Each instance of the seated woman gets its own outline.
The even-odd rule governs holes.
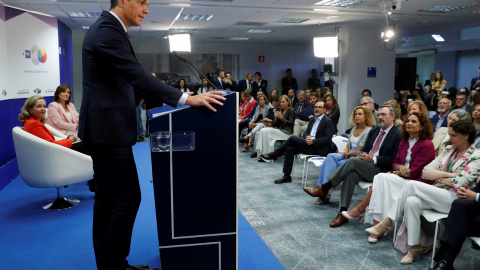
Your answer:
[[[450,140],[451,144],[434,160],[423,169],[422,177],[426,180],[434,181],[436,182],[432,185],[418,181],[408,181],[404,186],[401,192],[393,204],[385,218],[378,224],[367,229],[366,232],[372,235],[378,236],[387,232],[393,229],[393,221],[399,220],[403,215],[405,225],[407,232],[408,244],[411,248],[401,261],[402,264],[409,264],[413,262],[414,258],[424,251],[420,244],[420,214],[422,210],[429,209],[448,214],[450,210],[452,202],[457,198],[456,193],[456,188],[466,186],[471,187],[475,185],[480,171],[480,152],[475,148],[473,144],[475,137],[475,129],[471,121],[456,121],[450,125],[449,130]]]
[[[334,134],[336,134],[338,130],[337,131],[337,126],[339,119],[340,115],[340,111],[338,103],[335,98],[331,92],[329,92],[325,94],[323,99],[326,105],[325,116],[329,118],[333,121],[335,128]]]
[[[197,89],[196,94],[198,95],[204,93],[205,93],[214,89],[211,85],[207,80],[206,78],[202,78],[202,82],[201,80],[202,85]]]
[[[273,97],[277,96],[275,97],[279,98],[279,94],[277,89],[275,88],[274,87],[271,91],[269,99],[270,101],[269,105],[272,105],[272,101]]]
[[[413,112],[418,112],[423,114],[427,116],[428,118],[428,110],[426,106],[423,101],[415,100],[416,101],[409,102],[407,108],[407,114],[409,114]]]
[[[189,92],[191,91],[187,88],[185,79],[180,79],[178,85],[178,90],[180,90],[182,92]]]
[[[279,100],[280,100],[280,107],[275,112],[274,118],[272,122],[272,127],[267,127],[263,128],[257,133],[255,141],[255,148],[259,156],[263,154],[269,153],[274,151],[274,147],[275,141],[280,140],[287,140],[289,136],[293,133],[293,128],[295,117],[290,98],[286,95],[282,95]],[[263,162],[265,161],[259,157],[258,161]]]
[[[405,183],[411,180],[432,184],[433,181],[425,180],[421,178],[421,174],[424,167],[430,163],[435,157],[435,153],[433,144],[431,140],[433,136],[433,129],[428,116],[421,113],[413,112],[407,116],[405,125],[402,128],[402,139],[400,143],[396,157],[393,163],[393,171],[390,173],[380,173],[374,177],[372,186],[363,201],[353,209],[349,211],[343,211],[342,215],[348,219],[357,218],[366,214],[365,222],[376,225],[379,221],[384,219],[387,212],[392,206],[396,197],[397,197]],[[371,243],[376,243],[378,238],[376,235],[371,235],[367,241]]]
[[[67,135],[72,134],[77,135],[78,131],[79,114],[77,112],[74,105],[71,102],[71,96],[72,92],[70,87],[63,84],[58,86],[55,92],[54,97],[54,101],[49,104],[48,109],[48,124],[57,130]]]
[[[368,134],[371,129],[376,123],[372,111],[363,106],[358,106],[353,111],[350,118],[350,122],[354,127],[352,128],[348,137],[348,142],[345,149],[338,149],[339,153],[334,153],[328,154],[320,168],[319,179],[318,177],[317,185],[322,185],[329,181],[328,180],[327,176],[346,162],[348,158],[357,156],[357,152],[363,148]],[[313,203],[319,205],[328,203],[331,196],[330,190],[326,198],[319,198]]]
[[[471,117],[470,116],[465,110],[461,109],[456,109],[451,112],[448,116],[447,127],[442,127],[437,130],[432,141],[434,145],[436,153],[436,157],[437,156],[441,153],[442,153],[446,146],[450,143],[449,140],[448,129],[450,126],[450,124],[456,121],[460,120],[471,121]]]
[[[243,95],[243,98],[241,98],[241,101],[239,109],[239,116],[241,120],[245,120],[252,111],[256,103],[256,100],[252,97],[251,92],[252,91],[247,89],[240,94]]]
[[[60,145],[71,149],[88,155],[83,144],[76,135],[72,134],[68,135],[67,139],[61,140],[55,140],[54,136],[47,128],[44,124],[48,121],[45,119],[46,109],[46,103],[43,97],[39,95],[35,95],[27,99],[24,104],[19,115],[19,119],[20,123],[24,124],[24,131],[28,132],[36,136],[52,143]],[[94,191],[93,179],[88,182],[90,191]]]
[[[271,126],[274,116],[273,110],[270,110],[272,107],[268,105],[268,99],[265,95],[261,94],[261,95],[257,97],[258,101],[258,105],[256,108],[254,115],[252,119],[249,123],[248,126],[251,132],[244,136],[243,140],[245,144],[241,152],[246,152],[251,145],[252,147],[252,140],[257,132],[259,132],[263,127],[267,126]]]

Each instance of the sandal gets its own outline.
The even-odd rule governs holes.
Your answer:
[[[241,151],[242,152],[247,152],[249,148],[249,145],[247,144],[245,144]]]
[[[252,139],[250,136],[248,142],[246,146],[249,147],[253,146],[252,145]]]

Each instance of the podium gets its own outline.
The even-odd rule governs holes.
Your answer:
[[[182,106],[175,109],[169,106],[165,106],[148,111],[151,146],[151,156],[161,270],[183,269],[220,269],[224,270],[237,269],[238,261],[237,179],[238,137],[238,93],[226,91],[224,106],[214,105],[218,112],[212,111],[205,107]],[[161,132],[167,136],[157,136]]]

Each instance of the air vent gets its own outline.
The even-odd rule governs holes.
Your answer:
[[[273,22],[282,23],[293,23],[298,24],[309,20],[310,19],[296,18],[282,18]]]
[[[242,22],[238,22],[234,25],[252,26],[263,26],[267,24],[268,23],[262,22],[250,22],[240,21]]]

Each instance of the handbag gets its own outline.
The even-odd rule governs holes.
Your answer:
[[[268,122],[263,119],[261,120],[257,123],[261,123],[265,125],[265,127],[272,127],[272,122]]]

